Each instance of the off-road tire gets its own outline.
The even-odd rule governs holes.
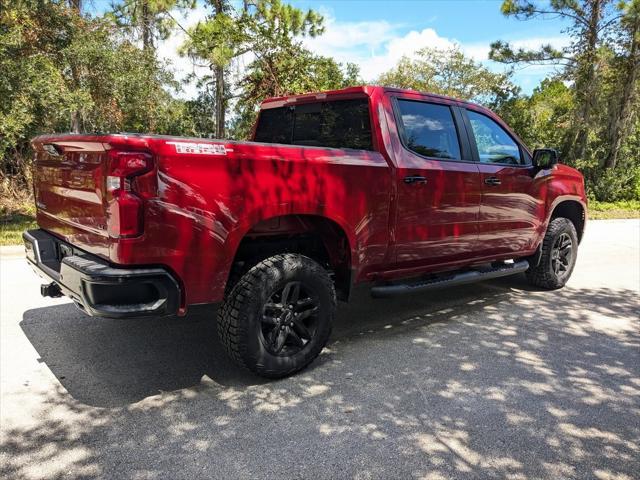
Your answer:
[[[333,283],[327,271],[315,261],[303,255],[286,253],[275,255],[261,261],[249,269],[226,294],[222,304],[218,310],[217,323],[218,336],[228,355],[239,365],[261,376],[269,378],[281,378],[292,374],[308,366],[320,353],[328,341],[336,309],[336,296]],[[290,355],[274,355],[268,348],[261,330],[262,317],[266,302],[270,302],[274,292],[291,282],[299,283],[313,292],[318,301],[318,313],[314,316],[316,328],[313,337],[297,353]]]
[[[529,268],[526,273],[526,277],[531,284],[538,287],[551,290],[562,288],[569,279],[575,266],[577,257],[578,241],[577,233],[574,224],[567,218],[559,217],[552,220],[549,225],[541,246],[542,250],[539,265]],[[571,241],[571,254],[566,271],[559,274],[553,269],[553,263],[554,249],[559,239],[564,235],[568,236]]]

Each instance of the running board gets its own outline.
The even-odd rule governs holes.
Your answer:
[[[377,298],[382,298],[411,293],[467,284],[516,274],[524,272],[529,268],[529,262],[525,259],[508,264],[504,264],[490,269],[480,270],[473,270],[452,274],[445,277],[408,283],[400,283],[385,285],[381,285],[372,287],[371,292],[372,297]]]

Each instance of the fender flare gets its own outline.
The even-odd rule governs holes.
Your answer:
[[[278,205],[270,205],[266,208],[263,207],[252,210],[243,215],[243,221],[237,225],[234,229],[230,230],[222,247],[224,261],[219,267],[222,271],[219,273],[224,274],[224,278],[228,278],[235,257],[242,240],[251,229],[258,223],[282,216],[293,215],[298,215],[318,217],[326,219],[334,223],[340,227],[345,234],[348,243],[351,261],[351,270],[358,269],[359,263],[359,258],[355,233],[348,225],[344,219],[333,215],[328,216],[321,206],[315,209],[299,208],[293,208],[291,204],[286,203]],[[269,214],[264,214],[266,209]]]

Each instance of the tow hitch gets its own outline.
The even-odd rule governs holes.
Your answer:
[[[41,285],[40,289],[42,297],[51,297],[53,298],[60,297],[63,295],[61,291],[60,286],[54,282],[49,283],[51,284]]]

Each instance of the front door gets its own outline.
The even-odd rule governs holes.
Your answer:
[[[473,161],[463,125],[461,113],[444,101],[415,99],[411,97],[400,97],[395,99],[396,124],[403,147],[396,159],[397,166],[398,200],[395,237],[397,266],[401,269],[429,266],[439,266],[462,261],[476,256],[476,249],[481,191],[480,176],[477,163]]]
[[[527,152],[498,121],[478,111],[466,109],[467,122],[470,132],[472,148],[476,149],[482,185],[482,200],[478,225],[479,229],[478,248],[484,256],[499,255],[527,251],[534,247],[533,243],[537,237],[536,229],[539,223],[539,213],[545,209],[534,178],[534,170]]]

